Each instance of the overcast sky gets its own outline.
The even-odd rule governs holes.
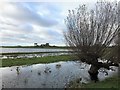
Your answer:
[[[31,0],[22,0],[19,3],[19,0],[9,0],[12,2],[8,2],[9,1],[7,0],[7,2],[0,2],[0,38],[2,39],[0,45],[33,45],[33,43],[37,43],[40,44],[45,43],[49,43],[52,45],[56,45],[61,46],[65,45],[63,34],[63,30],[64,32],[66,29],[66,27],[64,21],[68,13],[68,9],[75,9],[80,4],[86,4],[92,7],[97,0],[81,0],[77,1],[77,0],[69,2],[70,1],[64,1],[66,0],[55,2],[48,2],[45,0],[43,1],[45,2],[41,2],[42,0],[37,1],[34,0],[34,2]],[[33,2],[30,2],[31,1]]]

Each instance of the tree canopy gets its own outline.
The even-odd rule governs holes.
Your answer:
[[[106,54],[106,50],[109,51],[108,53],[110,53],[111,49],[110,51],[110,46],[114,46],[116,45],[115,41],[117,37],[118,39],[118,33],[120,30],[120,23],[118,22],[119,14],[118,7],[118,3],[116,2],[97,2],[95,5],[95,7],[93,9],[89,10],[86,5],[82,5],[80,6],[75,10],[69,10],[69,13],[66,20],[65,21],[67,28],[67,32],[64,33],[65,39],[68,45],[72,47],[73,51],[77,52],[78,56],[79,57],[85,60],[88,64],[91,57],[93,61],[93,57],[96,58],[101,58]]]
[[[120,27],[119,18],[119,12],[118,3],[116,2],[109,2],[103,1],[105,2],[97,2],[94,7],[93,9],[88,9],[86,5],[81,5],[75,10],[69,10],[69,13],[65,21],[67,27],[67,31],[64,34],[67,45],[69,45],[74,52],[74,53],[79,59],[79,60],[88,64],[91,64],[91,66],[88,72],[90,76],[91,80],[95,80],[95,83],[98,79],[98,77],[97,76],[99,72],[97,71],[101,68],[111,69],[110,68],[110,66],[119,66],[120,59],[118,54],[119,46]],[[101,60],[105,62],[103,62],[99,61]]]

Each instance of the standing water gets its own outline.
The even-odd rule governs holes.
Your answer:
[[[54,49],[40,48],[0,48],[0,53],[3,53],[0,55],[0,59],[4,59],[15,58],[30,58],[37,57],[50,56],[54,56],[58,55],[69,54],[68,49]],[[17,54],[14,54],[15,53]],[[21,53],[23,54],[20,54]]]
[[[0,53],[18,53],[23,52],[21,53],[25,52],[23,53],[32,52],[51,52],[64,51],[68,51],[68,49],[54,49],[40,48],[0,48]]]
[[[2,72],[2,77],[0,77],[0,81],[1,79],[2,81],[0,84],[2,83],[2,88],[63,88],[71,81],[73,81],[77,79],[81,79],[81,84],[82,82],[86,83],[90,82],[90,80],[89,75],[87,71],[90,67],[90,65],[82,64],[76,61],[69,61],[65,62],[61,62],[46,64],[38,64],[27,66],[16,66],[10,67],[0,68],[0,72]],[[109,77],[116,73],[118,69],[114,67],[116,71],[108,71],[108,76],[105,76],[105,74],[101,72],[100,72],[98,76],[101,81],[107,77]]]

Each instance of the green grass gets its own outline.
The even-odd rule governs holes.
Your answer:
[[[59,56],[48,56],[44,57],[32,58],[27,58],[13,59],[3,59],[2,62],[2,67],[13,66],[26,65],[36,64],[41,63],[49,63],[61,61],[68,61],[76,59],[75,58],[69,55],[61,55]]]
[[[120,77],[116,76],[115,76],[108,78],[103,81],[95,82],[97,83],[91,82],[87,84],[82,84],[74,82],[73,85],[70,86],[70,88],[82,88],[83,90],[87,90],[85,89],[90,90],[88,89],[93,90],[98,90],[99,88],[103,89],[108,88],[108,90],[120,90],[120,86],[119,85],[120,81]],[[69,90],[69,89],[68,88],[68,90]]]
[[[120,83],[120,78],[116,76],[117,77],[114,77],[108,78],[103,81],[101,81],[96,83],[92,82],[94,83],[90,83],[82,86],[84,87],[82,88],[118,88],[119,85],[117,84]],[[120,90],[120,87],[119,88]]]

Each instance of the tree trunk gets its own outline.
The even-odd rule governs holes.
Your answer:
[[[95,82],[99,81],[98,80],[98,75],[99,71],[98,73],[99,68],[97,66],[91,65],[91,66],[88,72],[90,76],[90,79]]]

